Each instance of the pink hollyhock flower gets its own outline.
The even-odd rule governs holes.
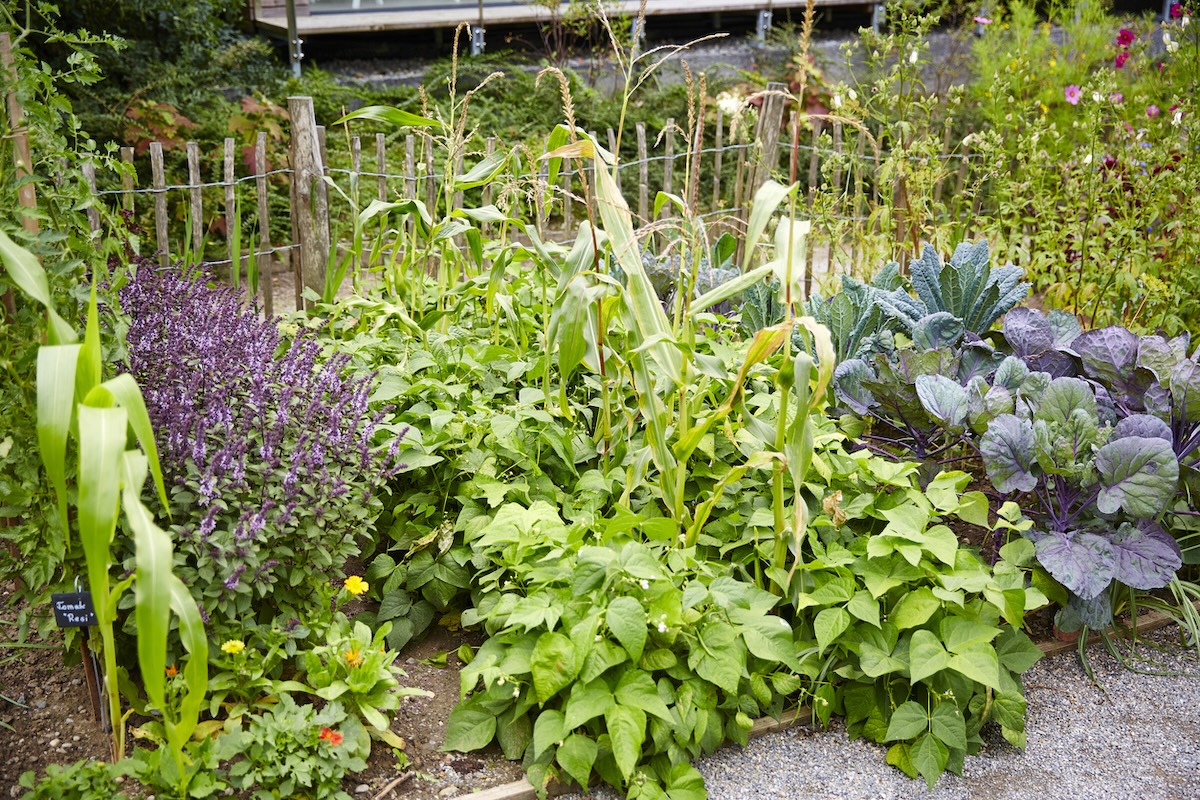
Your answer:
[[[1115,57],[1114,65],[1116,69],[1122,69],[1131,54],[1127,51],[1122,51]]]
[[[1116,38],[1116,42],[1119,46],[1126,47],[1130,46],[1135,41],[1137,37],[1135,33],[1129,29],[1123,28],[1119,30]]]
[[[989,18],[982,16],[976,16],[972,18],[974,22],[980,25],[988,25],[992,24],[993,20]]]
[[[1068,85],[1064,92],[1066,101],[1072,105],[1077,105],[1081,96],[1081,91],[1079,85]]]
[[[1152,104],[1147,106],[1145,112],[1147,117],[1152,118],[1157,117],[1160,113],[1160,109],[1155,105]]]

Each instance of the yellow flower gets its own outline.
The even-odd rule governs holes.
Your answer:
[[[222,653],[223,652],[230,655],[235,655],[242,652],[245,648],[245,644],[242,640],[232,639],[224,642],[221,646]]]
[[[355,575],[351,575],[344,580],[343,586],[351,595],[358,596],[369,590],[369,584],[359,576]]]
[[[353,648],[343,653],[344,657],[348,666],[352,668],[360,666],[363,662],[363,656],[358,648]]]

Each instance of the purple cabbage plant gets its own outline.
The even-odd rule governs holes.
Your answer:
[[[1180,505],[1181,483],[1192,497],[1200,488],[1200,353],[1187,357],[1187,337],[1138,336],[1120,327],[1083,331],[1071,315],[1016,307],[1006,314],[999,340],[1009,355],[951,325],[914,338],[912,348],[839,363],[833,385],[838,402],[874,424],[861,437],[870,450],[915,458],[936,468],[965,455],[979,457],[999,497],[1018,497],[1035,524],[1028,533],[1040,564],[1070,592],[1070,601],[1060,618],[1061,627],[1103,627],[1110,622],[1114,581],[1137,590],[1157,589],[1171,582],[1187,554],[1200,561],[1200,513]]]
[[[141,385],[157,437],[164,472],[169,481],[171,529],[177,545],[177,573],[182,576],[207,618],[232,623],[258,617],[265,622],[288,608],[300,615],[312,602],[314,588],[340,574],[347,558],[360,553],[355,537],[366,532],[382,507],[376,495],[400,468],[397,452],[403,429],[385,446],[376,446],[382,414],[371,412],[368,401],[373,376],[348,377],[348,355],[326,356],[315,337],[302,330],[286,341],[276,320],[264,320],[230,288],[212,288],[199,276],[176,269],[159,270],[153,262],[139,258],[134,274],[118,295],[129,321],[126,367]]]
[[[1148,590],[1167,586],[1183,562],[1176,540],[1160,526],[1159,519],[1175,500],[1180,471],[1165,422],[1146,415],[1132,415],[1112,425],[1104,422],[1096,388],[1085,379],[1072,377],[1049,378],[1048,373],[1030,372],[1020,381],[1013,413],[1000,414],[990,422],[978,445],[987,474],[997,492],[1023,496],[1021,503],[1036,524],[1025,535],[1034,542],[1038,562],[1070,592],[1070,601],[1059,618],[1059,626],[1070,631],[1082,625],[1100,629],[1111,622],[1111,588],[1114,580],[1133,589]]]

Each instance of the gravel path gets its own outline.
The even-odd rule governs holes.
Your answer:
[[[1140,644],[1135,651],[1158,661],[1154,670],[1184,673],[1171,676],[1142,675],[1126,670],[1100,645],[1089,650],[1099,687],[1084,676],[1073,651],[1042,660],[1026,674],[1028,709],[1026,751],[1013,748],[994,735],[979,755],[967,758],[963,776],[944,775],[931,793],[923,781],[911,780],[885,763],[885,747],[860,740],[850,741],[839,727],[829,731],[799,728],[764,736],[743,748],[725,748],[697,764],[706,779],[711,800],[908,800],[1191,800],[1200,797],[1200,663],[1195,652],[1173,647],[1163,653]],[[1165,645],[1178,635],[1176,627],[1147,635],[1150,641]],[[617,794],[595,790],[593,800],[617,800]]]

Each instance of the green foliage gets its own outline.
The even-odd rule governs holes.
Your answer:
[[[352,717],[361,717],[369,726],[369,734],[399,747],[403,744],[389,731],[389,718],[384,713],[398,709],[402,696],[426,696],[424,690],[401,688],[395,674],[404,675],[403,671],[393,666],[397,653],[386,649],[383,645],[391,626],[385,622],[374,633],[362,622],[351,623],[343,618],[328,631],[325,644],[316,646],[302,654],[304,679],[314,694],[326,701],[338,701]]]
[[[349,800],[350,795],[341,790],[341,782],[346,775],[366,768],[365,759],[370,750],[369,735],[354,715],[348,716],[339,702],[330,702],[319,712],[311,705],[298,705],[286,693],[271,712],[251,718],[248,725],[223,736],[217,742],[216,753],[219,758],[233,760],[228,769],[228,781],[237,789],[249,792],[255,800],[282,800],[287,797],[302,800]]]
[[[115,779],[122,773],[118,767],[102,761],[78,761],[65,765],[52,764],[48,766],[44,777],[38,781],[35,772],[27,771],[20,776],[19,786],[31,790],[21,795],[22,800],[109,800],[113,798],[126,798]]]
[[[971,245],[959,244],[948,264],[943,266],[935,250],[927,245],[923,250],[921,256],[910,263],[911,281],[917,295],[931,315],[942,312],[951,314],[968,330],[978,334],[987,332],[998,319],[1022,301],[1029,294],[1029,284],[1019,282],[1023,271],[1011,265],[994,269],[990,266],[986,239]]]
[[[975,753],[983,743],[978,733],[986,721],[997,721],[1007,741],[1023,747],[1025,702],[1020,677],[1041,655],[1020,629],[1024,613],[1047,602],[1040,592],[1026,588],[1026,573],[1009,559],[1029,560],[1030,543],[1018,540],[1001,551],[1002,559],[990,569],[969,551],[960,549],[953,533],[943,525],[930,525],[932,511],[973,515],[986,508],[981,496],[955,494],[970,476],[946,472],[926,491],[904,491],[906,503],[879,510],[889,522],[877,536],[844,541],[835,530],[815,528],[809,535],[812,559],[796,570],[790,585],[792,602],[810,620],[799,634],[815,641],[815,657],[825,664],[821,676],[833,690],[815,694],[814,711],[824,721],[834,712],[845,714],[849,734],[892,743],[887,761],[914,777],[920,774],[931,787],[943,770],[961,771],[964,755]],[[986,513],[971,518],[986,523]]]
[[[1109,14],[1104,7],[1077,1],[1044,9],[1048,19],[1040,20],[1030,4],[1010,2],[974,45],[978,78],[969,86],[977,130],[971,143],[987,178],[987,212],[980,220],[982,231],[1003,256],[1027,267],[1028,276],[1049,305],[1068,309],[1095,326],[1122,324],[1140,332],[1197,333],[1199,314],[1192,272],[1182,268],[1200,256],[1200,239],[1190,220],[1196,216],[1194,186],[1200,161],[1188,146],[1188,117],[1174,117],[1200,87],[1200,49],[1194,28],[1184,28],[1180,19],[1155,20]],[[1134,40],[1125,46],[1115,42],[1121,28],[1129,31]],[[1069,86],[1077,87],[1073,103],[1065,95]]]
[[[170,105],[211,131],[212,138],[222,135],[229,104],[217,89],[238,96],[250,94],[255,90],[272,90],[281,84],[284,72],[272,48],[265,40],[247,37],[240,31],[245,5],[235,0],[200,0],[181,5],[167,0],[82,0],[60,6],[60,26],[66,30],[92,29],[102,19],[105,30],[125,41],[122,55],[99,53],[95,60],[108,79],[85,92],[72,93],[72,100],[77,106],[86,127],[103,140],[123,140],[130,128],[130,112],[139,98]],[[57,40],[51,38],[37,44],[40,54],[52,63],[67,57]]]
[[[309,687],[300,681],[284,679],[285,667],[289,657],[297,652],[298,646],[310,632],[306,626],[295,626],[289,632],[280,628],[277,621],[272,627],[256,626],[245,632],[244,648],[232,654],[213,648],[210,664],[213,668],[208,687],[208,713],[213,721],[201,724],[208,728],[214,727],[213,720],[225,727],[221,720],[238,720],[250,711],[261,711],[270,706],[281,694],[308,691]]]
[[[114,160],[85,134],[65,95],[66,88],[92,85],[100,79],[95,53],[116,46],[110,37],[60,31],[39,4],[20,14],[20,22],[43,28],[41,34],[28,30],[12,16],[13,3],[0,4],[0,25],[13,35],[13,69],[0,74],[0,86],[21,103],[31,162],[25,175],[10,167],[0,171],[0,191],[6,199],[2,231],[5,268],[0,270],[0,331],[0,431],[0,517],[8,518],[0,536],[17,557],[0,560],[0,581],[20,580],[30,605],[19,612],[26,625],[32,609],[43,608],[51,587],[69,583],[82,565],[79,550],[68,550],[68,537],[35,446],[37,360],[49,314],[52,327],[62,332],[81,318],[82,304],[86,302],[86,269],[103,269],[104,259],[121,245],[117,240],[101,240],[89,232],[84,212],[97,204],[79,169],[62,171],[61,163],[91,160],[100,170],[112,167]],[[68,57],[59,70],[42,64],[30,50],[30,41],[42,35],[52,38]],[[6,165],[14,164],[17,137],[5,136],[0,144],[0,157]],[[17,206],[17,198],[28,192],[37,202],[36,210]],[[53,622],[46,614],[37,621],[43,634]],[[74,475],[74,464],[64,465],[64,478]]]
[[[725,575],[718,564],[695,560],[692,550],[671,551],[666,544],[645,544],[611,528],[591,543],[581,527],[566,527],[549,504],[537,503],[529,507],[506,503],[493,513],[470,517],[465,534],[481,567],[473,610],[463,613],[464,624],[482,623],[491,635],[461,674],[463,695],[475,692],[452,712],[445,748],[475,750],[497,739],[508,758],[522,758],[537,787],[552,773],[587,786],[592,772],[635,797],[657,785],[669,792],[678,785],[702,786],[688,762],[729,739],[745,743],[752,717],[782,712],[784,698],[800,684],[790,626],[773,612],[779,598]],[[633,516],[625,519],[624,526],[652,525],[653,518]]]
[[[220,768],[215,742],[210,738],[188,741],[183,749],[184,757],[181,761],[176,761],[170,748],[162,746],[161,740],[157,749],[142,746],[135,749],[131,755],[119,763],[122,770],[135,779],[143,786],[154,791],[157,796],[174,800],[187,800],[210,797],[228,788],[224,773]]]
[[[0,260],[14,283],[47,310],[49,343],[40,347],[37,354],[37,441],[47,478],[55,493],[57,516],[63,530],[69,532],[67,458],[72,440],[78,464],[74,483],[77,529],[101,640],[110,719],[121,720],[114,632],[118,602],[129,585],[134,584],[134,617],[139,633],[137,652],[147,695],[161,714],[166,739],[179,771],[183,769],[184,747],[196,726],[207,683],[207,643],[200,615],[181,580],[173,573],[173,542],[157,525],[140,497],[148,474],[152,474],[158,498],[165,503],[166,494],[152,429],[140,388],[128,374],[104,381],[96,283],[94,275],[83,342],[56,312],[44,271],[31,254],[0,234]],[[183,672],[187,690],[177,702],[166,703],[165,689],[166,650],[172,612],[178,617],[179,637],[191,656]],[[112,544],[122,509],[134,543],[134,573],[112,585]],[[113,724],[113,751],[118,759],[125,755],[124,724]],[[139,449],[127,445],[135,440]]]

